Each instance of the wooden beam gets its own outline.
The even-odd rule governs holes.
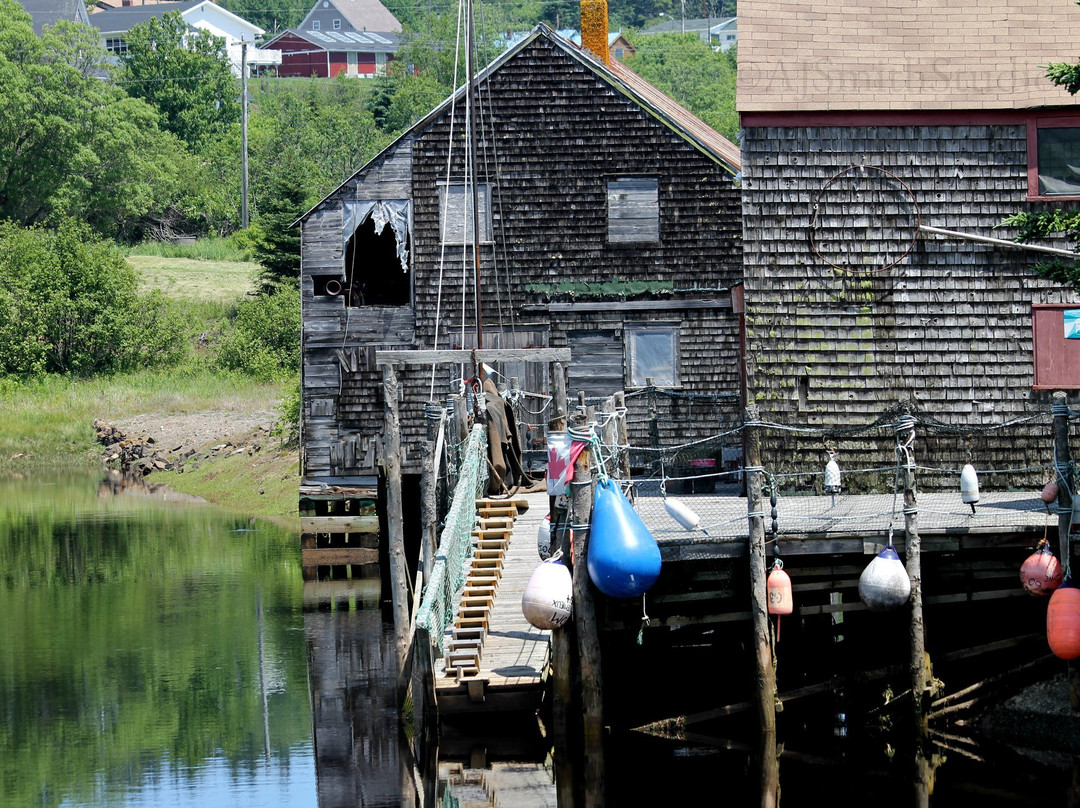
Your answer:
[[[712,300],[654,300],[620,301],[621,300],[572,302],[525,305],[523,311],[570,313],[613,311],[644,311],[673,310],[732,309],[731,297]]]
[[[478,362],[509,362],[542,363],[556,362],[569,363],[571,356],[570,348],[537,348],[535,349],[490,349],[464,350],[386,350],[376,351],[376,366],[398,365],[411,366],[420,366],[436,364],[471,364],[474,360]]]
[[[300,516],[301,533],[379,533],[379,519],[377,515],[358,515],[356,516]]]
[[[379,551],[368,548],[316,548],[302,550],[302,566],[358,565],[365,564],[377,564]]]

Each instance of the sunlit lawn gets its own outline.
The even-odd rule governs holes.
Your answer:
[[[260,267],[254,262],[198,260],[150,255],[128,255],[127,260],[140,274],[142,288],[147,291],[158,289],[171,298],[180,299],[230,303],[253,290]]]

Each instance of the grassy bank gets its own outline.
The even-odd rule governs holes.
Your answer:
[[[100,448],[96,443],[93,423],[95,419],[116,420],[145,413],[182,414],[206,410],[273,410],[280,395],[279,384],[260,384],[240,375],[219,373],[208,370],[183,371],[143,372],[79,380],[55,376],[29,381],[0,380],[0,473],[31,473],[37,471],[91,471],[101,467]]]

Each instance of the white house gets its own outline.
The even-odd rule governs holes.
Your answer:
[[[143,5],[104,9],[90,15],[89,22],[99,29],[103,47],[113,55],[119,55],[127,51],[126,34],[134,26],[153,18],[159,18],[172,11],[179,11],[184,21],[193,28],[201,29],[224,39],[226,51],[235,73],[239,75],[242,58],[242,43],[248,43],[247,58],[249,69],[281,64],[281,51],[254,48],[255,41],[263,34],[264,30],[209,0],[190,0],[186,2],[165,2]]]

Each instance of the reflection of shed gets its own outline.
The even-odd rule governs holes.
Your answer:
[[[480,118],[477,175],[484,348],[571,347],[570,388],[596,397],[624,389],[643,391],[648,377],[660,389],[655,404],[673,432],[696,396],[701,430],[718,431],[717,421],[738,414],[739,322],[729,291],[741,274],[738,148],[618,63],[605,65],[542,25],[486,68],[479,77]],[[469,347],[475,343],[471,254],[463,286],[461,260],[472,238],[464,214],[473,197],[466,190],[460,92],[415,125],[302,218],[303,392],[303,475],[310,481],[375,481],[383,414],[375,349]],[[444,402],[452,382],[448,370],[405,377],[401,405],[405,472],[415,471],[425,402]],[[544,423],[543,399],[535,400],[535,421]],[[635,407],[645,410],[646,396],[630,397]]]
[[[1022,14],[999,0],[962,12],[945,0],[898,6],[884,2],[809,2],[748,0],[739,7],[738,104],[743,134],[748,397],[758,400],[764,416],[794,426],[867,425],[899,400],[960,433],[1051,407],[1044,386],[1080,390],[1080,341],[1055,340],[1053,350],[1069,350],[1069,370],[1039,384],[1041,362],[1053,358],[1033,345],[1033,326],[1080,305],[1080,296],[1036,274],[1032,265],[1048,257],[1002,244],[1016,233],[998,226],[1010,213],[1077,205],[1080,186],[1058,187],[1069,165],[1080,165],[1080,105],[1046,78],[1047,62],[1074,60],[1080,13],[1074,4],[1032,7]],[[1042,434],[1026,448],[986,437],[986,447],[1003,469],[1047,459]],[[958,437],[953,452],[932,459],[959,467],[968,459]],[[791,460],[786,450],[774,459]]]

